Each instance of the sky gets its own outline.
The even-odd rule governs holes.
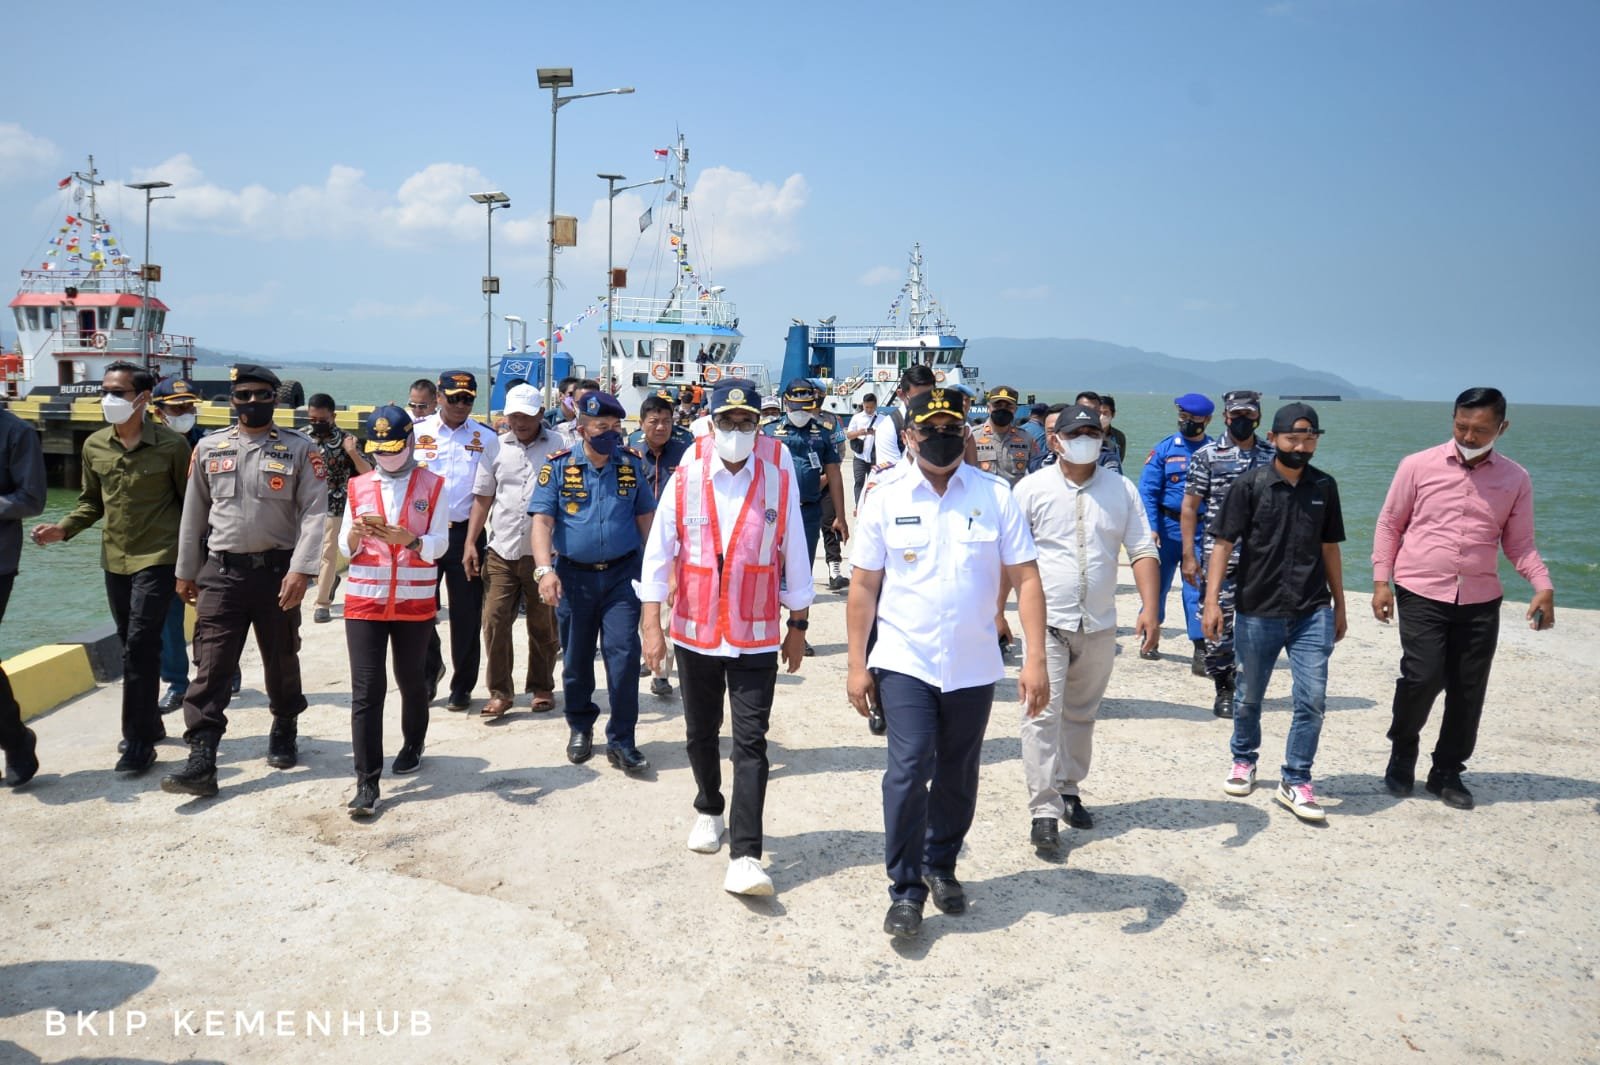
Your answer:
[[[1414,399],[1494,383],[1522,402],[1600,403],[1600,23],[1600,3],[1358,0],[744,5],[296,3],[141,5],[142,37],[126,23],[97,23],[117,40],[82,40],[49,5],[24,5],[6,18],[7,59],[0,67],[0,265],[37,268],[69,203],[55,185],[92,152],[107,184],[102,208],[139,259],[144,203],[123,181],[169,179],[175,199],[153,204],[151,260],[163,265],[170,327],[208,347],[259,353],[343,352],[425,367],[482,363],[485,214],[466,194],[501,188],[513,206],[494,215],[495,313],[521,315],[542,331],[550,170],[550,94],[535,84],[537,66],[572,66],[576,93],[633,85],[635,94],[577,100],[559,110],[556,209],[579,217],[579,245],[558,255],[557,324],[573,321],[605,291],[606,197],[600,171],[644,182],[664,172],[653,151],[688,136],[695,269],[739,306],[747,356],[778,365],[790,318],[882,323],[920,241],[932,291],[964,337],[1087,337],[1191,358],[1281,358]],[[671,279],[653,278],[663,213],[641,237],[637,219],[659,190],[647,187],[616,198],[614,257],[632,270],[627,296],[664,295]],[[597,361],[600,315],[575,328],[566,347]]]

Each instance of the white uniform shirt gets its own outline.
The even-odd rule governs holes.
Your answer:
[[[847,427],[847,433],[871,429],[865,436],[851,439],[850,444],[858,441],[863,445],[860,454],[851,453],[857,458],[868,463],[873,463],[876,452],[876,436],[879,425],[885,421],[891,421],[881,408],[869,415],[865,410],[856,413],[850,420]]]
[[[449,520],[443,501],[443,488],[439,504],[432,512],[427,532],[419,538],[421,542],[416,553],[429,562],[434,562],[449,549]],[[411,478],[389,477],[375,470],[384,516],[389,524],[400,525],[399,516]],[[354,505],[347,503],[341,521],[338,538],[340,555],[346,558],[352,557],[348,542],[354,520]]]
[[[879,405],[879,419],[875,430],[874,439],[875,465],[882,465],[899,461],[903,453],[899,432],[896,428],[895,421],[887,407]]]
[[[475,496],[492,496],[494,500],[486,521],[488,548],[507,561],[519,560],[531,552],[530,533],[532,519],[528,509],[538,474],[551,453],[561,449],[562,443],[555,431],[541,425],[541,433],[525,446],[509,431],[500,437],[498,451],[492,460],[479,462],[472,489]]]
[[[1014,490],[1014,498],[1028,523],[1037,546],[1049,627],[1068,631],[1096,632],[1117,627],[1115,602],[1119,547],[1125,547],[1131,561],[1158,556],[1139,491],[1130,480],[1101,466],[1081,488],[1067,479],[1059,462],[1023,477]]]
[[[641,602],[665,602],[669,589],[669,575],[678,551],[676,478],[700,475],[700,468],[690,452],[675,471],[660,499],[645,546],[640,579],[633,585]],[[785,575],[779,593],[780,604],[792,611],[808,608],[814,600],[815,590],[796,481],[791,468],[788,472],[785,539],[781,547]],[[753,477],[753,460],[748,460],[738,472],[730,472],[722,461],[714,457],[711,484],[722,548],[725,554]],[[730,658],[776,650],[781,647],[783,628],[779,627],[779,638],[766,647],[736,648],[725,640],[716,649],[688,648],[697,653]]]
[[[945,692],[995,683],[1005,675],[994,624],[1002,567],[1034,561],[1037,553],[1028,527],[1005,482],[963,462],[951,476],[945,495],[937,494],[918,465],[885,479],[863,498],[850,548],[853,568],[884,571],[877,615],[877,638],[867,665],[911,676]]]
[[[492,429],[470,416],[457,428],[452,429],[444,423],[441,415],[436,414],[414,423],[414,453],[418,463],[445,478],[444,492],[450,522],[465,522],[470,515],[475,477],[480,461],[492,461],[499,448],[499,441]]]

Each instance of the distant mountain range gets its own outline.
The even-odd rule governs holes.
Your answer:
[[[1039,339],[985,338],[969,341],[965,362],[981,368],[985,385],[1010,384],[1026,392],[1052,392],[1087,389],[1115,394],[1138,393],[1180,394],[1194,391],[1217,398],[1230,389],[1255,388],[1270,400],[1282,395],[1339,395],[1346,399],[1400,399],[1395,395],[1355,384],[1335,374],[1305,369],[1290,363],[1265,359],[1197,360],[1087,339]]]

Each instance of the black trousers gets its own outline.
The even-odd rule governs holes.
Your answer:
[[[173,596],[175,566],[157,565],[129,574],[104,573],[107,596],[123,650],[122,737],[130,743],[155,743],[164,732],[158,703],[164,626]]]
[[[432,621],[372,621],[346,618],[345,629],[351,673],[351,721],[355,771],[358,782],[377,782],[381,774],[383,759],[383,714],[388,684],[386,652],[392,653],[394,676],[401,700],[401,726],[404,745],[423,747],[429,722],[429,676],[426,669],[426,649],[430,633],[435,631]]]
[[[836,516],[831,489],[824,487],[821,502],[821,536],[824,548],[825,560],[830,563],[838,563],[842,562],[841,541],[839,535],[831,528]]]
[[[21,721],[21,711],[2,664],[0,664],[0,748],[10,759],[33,750],[33,742]],[[0,575],[0,623],[3,621],[16,573]]]
[[[1388,737],[1392,744],[1392,758],[1402,775],[1413,774],[1420,747],[1420,737],[1438,693],[1445,692],[1444,712],[1432,760],[1432,775],[1445,776],[1462,773],[1474,750],[1492,662],[1497,645],[1501,599],[1475,604],[1447,603],[1428,599],[1397,586],[1397,602],[1402,650],[1401,675],[1396,683],[1392,722]]]
[[[247,634],[253,629],[262,660],[271,711],[275,717],[297,717],[308,705],[303,693],[299,659],[301,609],[285,611],[278,605],[281,584],[288,569],[290,551],[274,552],[273,561],[258,568],[245,563],[224,567],[214,555],[208,558],[196,580],[199,588],[194,635],[195,674],[184,699],[185,739],[192,742],[204,734],[219,740],[227,726],[226,710]]]
[[[478,683],[482,654],[481,630],[484,595],[483,580],[467,578],[462,559],[466,542],[467,522],[451,522],[449,530],[449,545],[445,554],[437,560],[438,580],[448,590],[452,674],[447,688],[451,694],[470,695]],[[427,676],[431,681],[443,663],[442,646],[435,622],[427,648]],[[487,555],[487,533],[481,533],[476,544],[480,561]]]
[[[762,856],[764,798],[769,772],[766,735],[769,726],[778,667],[778,652],[747,654],[732,658],[703,654],[677,646],[676,651],[687,739],[686,750],[698,790],[694,805],[698,813],[721,816],[726,808],[721,787],[720,737],[725,692],[732,719],[733,799],[727,823],[731,859]]]
[[[855,456],[852,460],[853,480],[853,492],[855,504],[859,506],[859,499],[867,479],[872,469],[873,464]]]

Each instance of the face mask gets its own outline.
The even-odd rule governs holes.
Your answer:
[[[990,412],[990,420],[992,424],[998,428],[1004,428],[1009,426],[1013,423],[1015,416],[1015,411],[1004,409],[992,409]]]
[[[171,415],[166,418],[166,423],[169,428],[180,434],[186,434],[193,428],[197,420],[197,415],[193,413],[187,414]]]
[[[1107,430],[1110,428],[1113,419],[1111,415],[1103,414],[1100,417],[1100,423],[1103,430]]]
[[[938,472],[954,469],[962,460],[965,448],[965,440],[961,435],[952,436],[936,435],[930,438],[916,437],[918,459],[928,469]]]
[[[128,421],[133,415],[136,404],[123,397],[107,395],[102,397],[101,403],[104,420],[108,423],[114,425],[120,425]]]
[[[1102,440],[1088,436],[1077,436],[1063,440],[1061,450],[1063,456],[1068,463],[1079,465],[1091,464],[1097,460],[1102,448]]]
[[[1242,442],[1249,440],[1254,435],[1256,423],[1255,418],[1248,416],[1242,416],[1231,419],[1228,423],[1228,433],[1235,441]]]
[[[403,471],[411,464],[412,454],[410,449],[391,454],[377,454],[373,456],[375,463],[380,470],[386,474],[395,475]]]
[[[1206,427],[1205,423],[1190,419],[1181,419],[1178,424],[1178,428],[1181,435],[1187,438],[1190,438],[1202,435]]]
[[[1464,460],[1469,462],[1477,459],[1486,454],[1493,449],[1495,441],[1491,441],[1489,444],[1476,448],[1470,448],[1463,447],[1458,441],[1456,444],[1458,451]]]
[[[1276,459],[1289,469],[1294,470],[1302,469],[1310,462],[1311,454],[1303,452],[1293,452],[1280,450],[1276,452]]]
[[[235,405],[235,410],[240,423],[248,428],[257,429],[265,427],[272,423],[275,404],[270,402],[250,402]]]
[[[309,427],[310,435],[319,440],[326,439],[332,436],[334,428],[331,424],[320,422],[312,422]]]
[[[597,455],[608,456],[614,453],[623,443],[623,438],[620,433],[614,430],[610,430],[587,438],[586,443]]]
[[[757,434],[753,428],[747,431],[713,429],[716,450],[719,456],[727,462],[741,462],[748,458],[753,451]]]
[[[791,410],[787,412],[788,421],[796,428],[802,428],[809,424],[812,418],[811,412],[804,410]]]
[[[575,412],[575,404],[571,396],[563,396],[561,403],[562,408],[569,414]]]

